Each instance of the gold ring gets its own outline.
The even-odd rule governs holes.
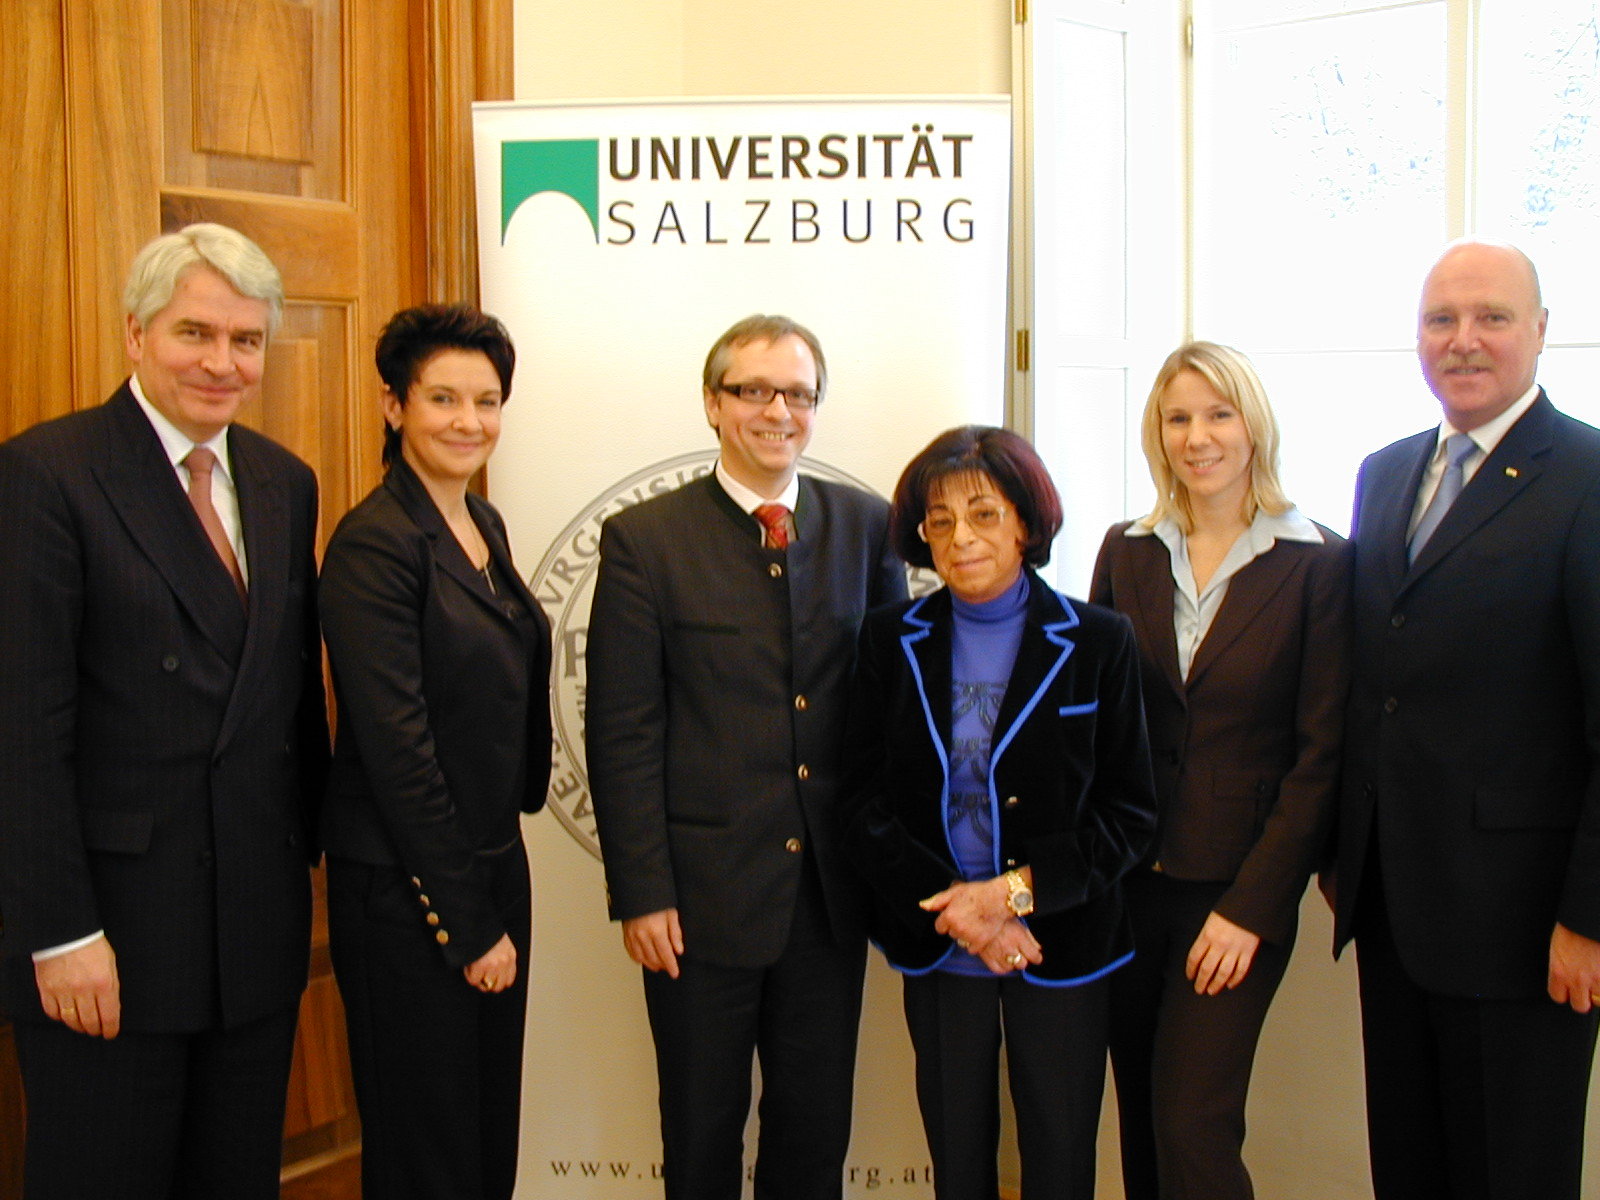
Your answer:
[[[74,1013],[76,1012],[76,1007],[72,1005],[60,1005],[59,1008],[61,1013],[65,1014]]]
[[[969,943],[963,939],[958,939],[956,944],[962,951],[969,951],[970,949]]]
[[[483,984],[488,990],[493,990],[496,986],[497,981],[491,977],[484,977]]]
[[[1012,967],[1020,967],[1025,960],[1021,953],[1012,953],[1006,960]]]

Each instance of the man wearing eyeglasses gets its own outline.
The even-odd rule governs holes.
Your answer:
[[[845,690],[858,625],[867,609],[906,596],[905,576],[887,538],[887,505],[860,490],[796,474],[826,386],[826,362],[814,334],[786,317],[753,316],[735,324],[712,346],[703,371],[703,406],[721,447],[714,473],[618,514],[604,524],[588,643],[587,760],[613,919],[621,922],[625,949],[641,967],[658,1064],[666,1194],[669,1200],[735,1200],[741,1193],[753,1054],[761,1062],[760,1143],[754,1172],[757,1197],[822,1200],[841,1196],[865,953],[861,904],[832,836]]]

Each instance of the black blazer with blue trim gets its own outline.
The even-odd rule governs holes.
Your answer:
[[[1133,948],[1118,881],[1143,856],[1155,828],[1155,798],[1141,702],[1138,658],[1130,622],[1120,614],[1058,595],[1032,572],[1023,636],[996,722],[990,758],[990,786],[1000,870],[1032,866],[1037,911],[1026,921],[1043,949],[1043,962],[1025,973],[1037,983],[1085,982],[1122,963]],[[951,727],[952,606],[947,589],[877,611],[862,625],[846,755],[845,845],[873,892],[870,934],[896,969],[916,974],[934,968],[948,956],[953,943],[934,929],[935,916],[917,905],[959,877],[946,831]]]
[[[321,618],[334,678],[339,720],[321,834],[327,853],[373,864],[397,864],[416,879],[449,939],[440,949],[451,966],[469,965],[493,946],[506,931],[493,901],[485,855],[520,838],[519,814],[542,808],[550,774],[550,626],[511,561],[502,518],[485,500],[469,493],[468,506],[492,556],[498,595],[472,565],[414,471],[402,460],[393,463],[383,483],[344,518],[328,544],[319,590]]]

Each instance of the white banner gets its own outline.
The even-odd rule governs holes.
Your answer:
[[[782,313],[812,328],[828,358],[829,388],[802,471],[888,492],[907,460],[943,428],[1003,419],[1010,118],[1006,97],[475,105],[482,306],[505,320],[519,349],[515,387],[490,475],[492,498],[507,519],[515,550],[555,628],[555,765],[548,814],[526,824],[536,894],[518,1198],[631,1198],[661,1194],[654,1060],[638,973],[608,920],[583,756],[584,644],[602,520],[613,512],[711,469],[716,449],[700,400],[700,368],[711,343],[733,322],[755,312]],[[932,1196],[897,982],[874,951],[859,1053],[855,1125],[845,1195]]]

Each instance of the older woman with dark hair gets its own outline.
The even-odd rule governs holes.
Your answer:
[[[321,825],[328,863],[331,952],[345,1007],[362,1133],[363,1195],[369,1200],[464,1198],[506,1200],[515,1181],[530,922],[530,885],[519,817],[544,803],[550,767],[550,627],[512,563],[500,515],[467,487],[495,447],[514,366],[513,344],[498,320],[465,306],[427,306],[397,313],[378,339],[377,364],[383,383],[385,481],[342,520],[327,548],[318,597],[339,712],[334,764]]]
[[[908,564],[933,567],[946,586],[932,594],[870,613],[861,631],[848,746],[846,845],[872,892],[871,936],[904,979],[905,1012],[916,1055],[917,1091],[941,1200],[992,1200],[997,1191],[998,1065],[1003,1030],[1020,1143],[1025,1197],[1090,1199],[1094,1189],[1094,1147],[1104,1075],[1108,978],[1133,952],[1118,880],[1141,857],[1153,830],[1153,795],[1132,632],[1125,617],[1059,595],[1038,576],[1062,519],[1059,497],[1035,451],[1020,435],[971,425],[941,434],[908,465],[895,491],[891,534]]]
[[[1347,675],[1348,563],[1344,541],[1291,506],[1278,481],[1278,429],[1260,379],[1244,354],[1212,342],[1192,342],[1171,353],[1159,371],[1143,414],[1143,444],[1158,497],[1151,513],[1108,531],[1095,570],[1091,599],[1130,615],[1137,638],[1161,814],[1159,840],[1125,885],[1139,956],[1113,983],[1112,1061],[1117,1083],[1125,1191],[1129,1200],[1249,1200],[1254,1192],[1242,1158],[1247,1090],[1257,1039],[1294,945],[1299,899],[1325,845],[1333,809]]]

